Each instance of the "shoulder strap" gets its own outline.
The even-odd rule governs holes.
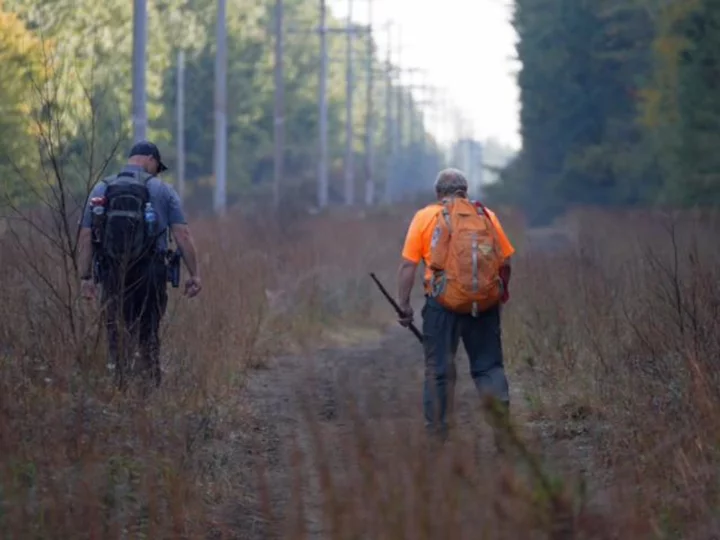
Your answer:
[[[111,181],[121,177],[138,178],[142,178],[143,182],[147,187],[148,182],[155,176],[143,171],[121,171],[119,174],[113,175],[107,177],[102,180],[105,184],[109,185]]]
[[[449,206],[450,198],[443,198],[438,204],[436,215],[439,218],[441,214],[444,221],[449,232],[451,233],[452,231],[450,216],[449,211]]]
[[[484,204],[477,200],[474,204],[481,210],[483,215],[487,218],[490,223],[493,233],[494,238],[499,242],[498,234],[499,234],[495,223],[488,212]]]
[[[487,210],[484,204],[483,205],[480,201],[476,201],[472,203],[483,212],[482,213],[492,222],[492,219],[487,211]]]
[[[143,180],[146,187],[150,180],[151,180],[156,177],[155,176],[144,171],[142,171],[138,174],[143,178]]]
[[[110,184],[112,180],[116,179],[119,176],[117,175],[113,175],[106,177],[101,180],[104,184],[109,185]]]

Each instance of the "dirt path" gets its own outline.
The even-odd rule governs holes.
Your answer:
[[[304,357],[288,356],[274,359],[267,368],[253,372],[247,390],[247,396],[253,412],[255,441],[258,445],[249,464],[254,468],[263,469],[267,482],[260,480],[261,492],[267,488],[267,494],[258,497],[257,504],[270,505],[273,523],[267,523],[267,516],[253,520],[252,538],[290,537],[292,532],[304,527],[309,538],[323,538],[322,504],[316,463],[311,462],[313,454],[312,436],[319,428],[327,434],[330,429],[338,435],[353,429],[349,403],[356,402],[363,417],[371,422],[378,419],[411,420],[418,412],[408,410],[408,394],[417,393],[422,375],[422,360],[420,346],[406,330],[396,327],[380,338],[364,345],[350,348],[326,348]],[[292,508],[299,498],[303,501],[303,508]],[[299,471],[303,478],[295,477]]]
[[[256,471],[252,480],[257,486],[254,508],[247,508],[237,517],[243,538],[295,538],[303,528],[306,532],[305,538],[323,538],[327,536],[321,493],[327,493],[327,480],[321,473],[325,464],[335,479],[350,475],[354,464],[350,458],[339,455],[347,451],[346,441],[357,446],[358,418],[368,432],[397,433],[418,428],[422,425],[421,390],[423,372],[421,348],[413,336],[402,328],[393,325],[383,337],[359,347],[326,349],[307,357],[288,356],[276,359],[265,369],[253,372],[247,390],[248,401],[253,413],[252,449],[248,454],[248,471]],[[461,351],[458,360],[458,381],[455,397],[456,422],[477,446],[473,451],[479,460],[491,452],[492,440],[476,413],[478,401],[468,371],[467,360]],[[554,444],[548,437],[553,428],[545,422],[527,424],[527,429],[537,433],[540,446],[562,462],[572,453],[573,469],[580,470],[587,467],[581,439]],[[517,416],[522,416],[523,399],[520,381],[511,378],[512,397]],[[319,433],[326,444],[319,451],[316,437]],[[345,486],[354,486],[351,480]]]

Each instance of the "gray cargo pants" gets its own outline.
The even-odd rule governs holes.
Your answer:
[[[448,409],[453,397],[456,378],[455,356],[461,339],[468,355],[471,376],[482,398],[488,395],[496,398],[498,403],[506,413],[509,406],[509,389],[504,367],[499,306],[480,313],[476,318],[471,315],[457,314],[446,309],[433,298],[426,297],[426,302],[422,310],[425,360],[425,376],[423,398],[425,422],[428,430],[444,439],[448,436]]]

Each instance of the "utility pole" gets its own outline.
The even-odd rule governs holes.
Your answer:
[[[177,171],[177,189],[179,197],[183,202],[185,193],[185,128],[184,123],[185,105],[184,101],[185,87],[185,54],[183,50],[179,50],[177,57],[177,74],[176,119],[176,139]]]
[[[438,152],[440,148],[442,127],[440,124],[441,119],[440,110],[440,90],[435,86],[431,91],[431,98],[433,102],[432,113],[429,115],[428,122],[431,127],[432,133],[432,140],[434,141],[435,149]]]
[[[416,173],[411,170],[416,165],[412,155],[416,138],[415,129],[415,117],[416,107],[412,92],[413,88],[421,88],[421,85],[414,85],[411,79],[404,84],[398,84],[397,90],[397,108],[396,119],[398,147],[398,155],[395,182],[405,190],[407,186],[405,182],[398,182],[398,177]],[[398,70],[398,81],[402,81],[402,74],[407,78],[420,70],[416,68],[400,68]],[[394,187],[393,191],[398,192]]]
[[[396,133],[398,144],[400,154],[404,154],[404,113],[404,102],[402,78],[402,39],[401,28],[398,32],[397,55],[397,64],[399,69],[398,73],[396,90],[397,92],[397,98]]]
[[[397,140],[394,120],[393,115],[393,77],[392,54],[392,26],[388,24],[388,31],[386,57],[386,128],[386,158],[387,162],[386,175],[384,190],[384,203],[389,205],[392,201],[392,190],[394,179],[394,174],[397,146]]]
[[[415,114],[417,109],[415,105],[415,99],[413,93],[415,86],[415,72],[412,70],[407,70],[407,74],[408,80],[406,84],[407,91],[406,106],[406,114],[408,129],[408,145],[411,149],[413,147],[416,139],[416,119]]]
[[[354,197],[355,193],[354,178],[353,155],[354,152],[353,111],[353,29],[352,14],[353,0],[348,0],[348,10],[346,28],[346,137],[345,160],[344,167],[345,171],[345,204],[351,207],[354,203]]]
[[[347,105],[345,173],[345,199],[348,204],[354,204],[354,182],[352,162],[353,155],[352,100],[353,67],[352,34],[366,31],[363,29],[354,27],[352,23],[352,0],[348,0],[349,4],[349,11],[346,26],[341,28],[328,28],[327,23],[327,0],[319,0],[320,14],[318,27],[306,30],[299,28],[288,27],[287,32],[304,34],[311,33],[318,33],[320,40],[320,62],[318,92],[319,129],[318,174],[318,184],[317,201],[319,209],[326,207],[329,201],[328,164],[328,115],[327,92],[328,66],[331,60],[328,53],[327,39],[328,33],[347,34],[347,40],[346,67]],[[343,61],[338,58],[331,61]]]
[[[319,105],[319,149],[318,182],[318,207],[321,209],[326,207],[328,203],[328,171],[327,124],[328,120],[327,101],[327,74],[328,66],[326,0],[320,0],[320,25],[319,29],[320,39],[320,58],[319,91],[318,95]]]
[[[418,133],[419,141],[419,152],[420,156],[419,161],[421,168],[421,174],[419,175],[423,182],[428,178],[429,170],[427,166],[427,142],[426,107],[430,104],[428,96],[430,88],[427,82],[427,71],[422,74],[421,85],[419,91],[421,95],[415,103],[416,107],[417,120],[419,125]]]
[[[408,94],[405,105],[406,109],[405,114],[407,115],[409,132],[409,141],[411,145],[418,143],[422,144],[421,136],[423,132],[418,129],[418,124],[423,122],[421,108],[421,104],[424,100],[424,96],[416,96],[415,93],[424,93],[431,88],[426,82],[426,72],[419,68],[408,67],[401,70],[407,74],[408,80],[405,86]],[[423,77],[422,82],[415,82],[417,74]]]
[[[407,95],[406,101],[407,109],[406,115],[408,126],[408,152],[406,152],[408,159],[406,166],[406,171],[411,175],[415,183],[423,183],[422,175],[423,171],[420,165],[420,160],[418,155],[419,149],[417,144],[419,135],[418,130],[418,118],[419,110],[418,101],[416,98],[416,91],[418,86],[415,80],[416,71],[408,68],[408,82],[406,83]],[[410,191],[414,188],[405,182],[404,188],[406,192]]]
[[[441,109],[443,120],[443,129],[446,139],[445,144],[446,144],[444,153],[446,166],[452,166],[454,161],[454,150],[453,127],[452,108],[449,97],[447,92],[443,92],[441,103]]]
[[[427,115],[428,129],[432,143],[432,154],[429,156],[436,169],[442,168],[441,134],[442,129],[440,125],[440,93],[437,87],[430,88],[430,95],[431,105]]]
[[[284,169],[284,70],[283,58],[284,52],[283,28],[284,8],[284,0],[275,0],[275,51],[274,84],[275,88],[274,97],[274,170],[273,201],[274,209],[278,209],[280,205],[280,190]]]
[[[469,130],[467,126],[467,123],[464,118],[462,121],[463,131],[464,157],[465,166],[464,167],[464,172],[469,185],[469,190],[472,190],[472,158],[473,154],[472,141]]]
[[[416,160],[420,166],[416,176],[420,182],[424,184],[429,181],[433,173],[435,154],[428,151],[429,139],[429,135],[431,135],[428,131],[429,124],[428,120],[431,116],[430,112],[436,107],[435,101],[429,97],[415,101],[415,110],[419,118],[418,123],[417,132],[419,137],[417,150],[418,156]],[[433,89],[429,86],[423,84],[417,88],[429,94]]]
[[[365,147],[366,165],[366,178],[365,201],[366,206],[372,206],[375,198],[374,159],[374,144],[373,135],[374,125],[373,121],[374,107],[373,94],[374,90],[373,39],[373,9],[372,0],[366,0],[368,7],[368,24],[367,45],[367,93],[366,116],[366,143]]]
[[[467,156],[465,151],[463,137],[464,139],[464,128],[461,115],[459,109],[453,107],[452,115],[453,119],[454,145],[455,150],[453,154],[453,160],[457,162],[457,167],[463,170],[467,169],[465,161]]]
[[[215,178],[214,209],[219,215],[224,215],[226,208],[227,139],[227,42],[226,15],[227,0],[218,0],[217,11],[216,41],[217,45],[215,64],[215,97],[214,101],[215,115],[215,157],[214,170]]]
[[[134,143],[147,138],[146,84],[146,60],[147,38],[147,0],[133,0],[133,39],[132,94],[132,114]]]

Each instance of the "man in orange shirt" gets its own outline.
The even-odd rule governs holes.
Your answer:
[[[446,169],[439,173],[434,185],[438,201],[416,212],[407,232],[398,273],[398,295],[399,305],[404,314],[398,321],[405,327],[413,321],[413,310],[410,304],[411,293],[419,263],[424,262],[425,303],[422,310],[422,329],[426,370],[423,401],[425,421],[427,429],[445,441],[448,434],[448,403],[452,401],[456,377],[455,356],[461,338],[469,358],[471,375],[481,396],[493,396],[499,404],[502,415],[506,417],[509,410],[509,390],[504,368],[500,320],[500,305],[508,300],[507,289],[510,277],[510,258],[515,252],[494,213],[479,205],[478,212],[484,212],[494,227],[496,246],[501,261],[499,273],[501,296],[498,302],[486,309],[473,314],[454,312],[442,305],[433,293],[433,273],[430,262],[436,226],[443,209],[442,200],[448,198],[467,198],[468,183],[463,173],[456,169]],[[496,431],[496,441],[500,450],[500,437]]]

